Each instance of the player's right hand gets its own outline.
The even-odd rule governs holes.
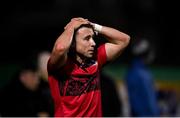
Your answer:
[[[90,22],[86,19],[79,17],[77,18],[72,18],[70,22],[64,27],[64,29],[73,28],[74,30],[78,28],[80,25],[85,24],[89,24]]]

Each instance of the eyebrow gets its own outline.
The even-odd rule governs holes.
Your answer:
[[[96,35],[94,34],[90,35],[90,34],[86,36],[85,35],[84,39],[91,37],[94,37]]]

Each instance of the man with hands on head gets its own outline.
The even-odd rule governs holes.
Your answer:
[[[91,22],[83,18],[79,17],[77,18],[72,18],[70,22],[65,26],[64,31],[57,39],[55,43],[50,57],[47,65],[48,69],[48,78],[50,86],[51,92],[55,105],[55,116],[62,116],[73,117],[77,116],[86,117],[96,117],[102,116],[101,96],[100,83],[99,73],[103,65],[110,61],[114,60],[122,53],[125,48],[129,43],[130,37],[126,34],[113,28],[108,27],[99,25]],[[108,40],[108,42],[97,47],[94,38],[97,32],[102,35]]]

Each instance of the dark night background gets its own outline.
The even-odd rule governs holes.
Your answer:
[[[120,106],[126,112],[128,106],[123,106],[127,101],[126,91],[123,91],[122,87],[127,71],[127,66],[133,58],[131,52],[131,43],[139,38],[146,38],[152,43],[156,53],[156,58],[150,67],[154,76],[155,83],[160,88],[157,88],[163,92],[168,94],[162,97],[165,102],[163,109],[168,110],[173,105],[175,105],[176,114],[180,117],[180,88],[179,84],[180,80],[180,40],[179,36],[180,32],[179,23],[180,22],[179,17],[180,13],[178,1],[158,0],[15,0],[2,0],[0,3],[0,74],[0,88],[7,84],[11,80],[14,73],[19,67],[25,63],[31,63],[36,60],[39,52],[44,51],[51,51],[56,40],[63,31],[64,27],[73,17],[81,17],[86,18],[95,23],[115,28],[130,35],[131,39],[130,45],[126,48],[124,53],[113,63],[102,71],[105,73],[102,83],[102,89],[104,86],[104,93],[102,95],[105,101],[103,105],[107,114],[105,115],[113,115],[109,113],[117,112],[119,116]],[[120,95],[122,104],[117,104],[119,98],[115,92],[116,89]],[[170,116],[169,112],[165,111],[163,116]],[[174,91],[178,93],[175,97]],[[125,114],[121,116],[129,116]],[[97,42],[102,42],[97,39]],[[118,65],[115,65],[117,61]],[[171,91],[173,95],[170,95]],[[176,98],[176,100],[170,98]],[[161,104],[161,99],[159,99],[159,100]]]
[[[179,29],[178,25],[179,23],[178,16],[179,14],[177,1],[168,1],[146,0],[138,0],[134,1],[130,0],[66,0],[15,0],[9,0],[7,1],[1,1],[0,6],[1,21],[0,24],[0,37],[1,41],[0,46],[0,62],[4,64],[7,63],[17,63],[22,62],[27,59],[32,55],[42,50],[51,50],[56,39],[62,32],[65,25],[69,22],[72,17],[82,17],[87,18],[91,21],[104,25],[114,27],[130,35],[132,40],[137,36],[141,36],[147,38],[155,44],[156,52],[156,59],[154,64],[158,65],[167,66],[179,66],[179,62],[180,58],[179,53]],[[127,49],[125,54],[121,57],[125,63],[130,57]]]

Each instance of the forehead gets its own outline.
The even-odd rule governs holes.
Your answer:
[[[94,34],[93,29],[91,28],[85,27],[83,27],[79,29],[77,33],[77,34],[82,35],[89,35]]]

